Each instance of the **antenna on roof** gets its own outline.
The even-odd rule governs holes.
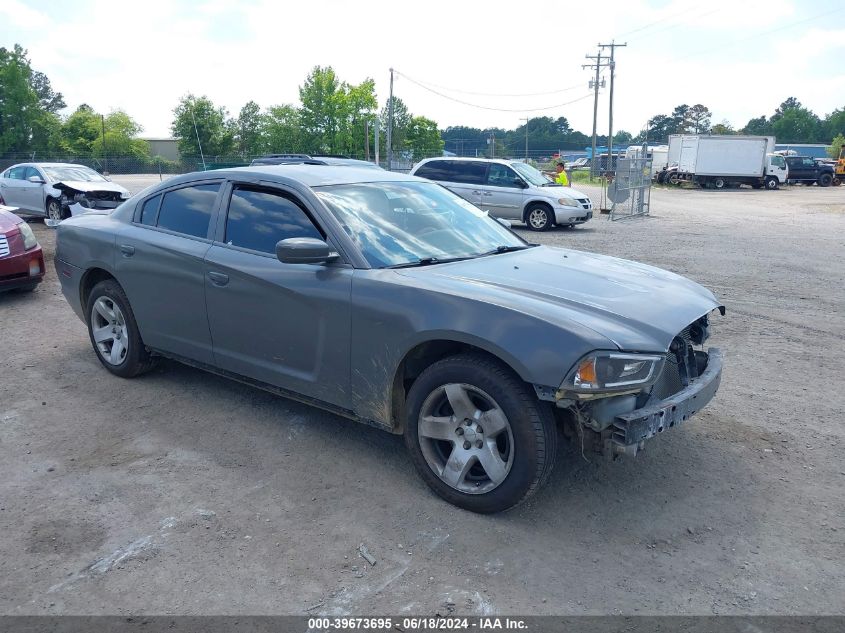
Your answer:
[[[192,117],[194,127],[202,162],[203,166],[203,171],[207,170],[203,152],[200,141],[195,117],[194,114],[193,103],[192,101],[190,106]]]

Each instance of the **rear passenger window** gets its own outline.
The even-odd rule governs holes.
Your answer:
[[[482,162],[465,162],[451,161],[447,163],[450,174],[449,181],[467,184],[476,184],[480,185],[484,183],[487,169],[487,164]]]
[[[143,224],[153,226],[155,225],[162,196],[161,194],[153,197],[144,202],[141,213],[140,222]]]
[[[195,237],[206,238],[208,233],[209,223],[220,184],[216,183],[186,187],[165,193],[159,211],[157,225],[159,227]]]
[[[275,244],[282,239],[298,237],[324,238],[304,210],[294,199],[279,192],[274,192],[258,189],[239,187],[233,191],[227,216],[225,238],[227,244],[271,254],[275,253]]]

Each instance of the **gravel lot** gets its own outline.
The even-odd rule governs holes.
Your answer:
[[[651,218],[611,223],[602,216],[581,227],[538,235],[518,230],[532,240],[640,260],[689,276],[714,290],[727,305],[727,317],[714,317],[712,343],[725,351],[726,367],[719,395],[692,422],[654,439],[637,459],[611,463],[569,449],[562,452],[550,485],[527,504],[500,516],[476,516],[436,499],[414,473],[400,438],[168,361],[151,374],[129,382],[113,377],[98,365],[84,327],[64,301],[53,268],[35,294],[0,294],[0,347],[3,359],[0,413],[0,614],[168,613],[173,614],[444,614],[808,614],[845,612],[845,423],[845,278],[845,188],[797,187],[777,192],[654,190]],[[55,232],[34,220],[35,232],[52,262]],[[118,176],[114,178],[135,191],[159,178]],[[362,542],[378,561],[372,567],[356,553]]]

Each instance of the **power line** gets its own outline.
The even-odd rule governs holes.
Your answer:
[[[692,7],[689,6],[682,11],[664,17],[646,24],[642,26],[629,31],[618,34],[614,37],[614,39],[640,32],[653,26],[678,17],[683,16],[689,17],[689,13]],[[702,17],[701,15],[697,15],[696,18]]]
[[[543,107],[514,109],[510,108],[496,108],[472,103],[444,94],[417,81],[405,74],[398,71],[394,71],[419,87],[448,100],[468,106],[489,111],[506,112],[520,113],[550,110],[569,105],[590,97],[591,93],[567,102]]]
[[[671,60],[675,62],[684,60],[724,48],[731,47],[744,42],[785,30],[790,29],[794,27],[832,14],[842,10],[842,6],[837,8],[796,22],[792,22],[786,25],[734,40],[734,41],[721,44],[715,47],[695,52],[681,57],[674,58]]]
[[[451,88],[436,84],[432,82],[425,82],[417,80],[415,83],[424,85],[446,91],[477,96],[502,97],[528,97],[543,96],[562,93],[573,90],[582,86],[580,82],[572,86],[556,90],[544,92],[518,94],[516,93],[490,93],[470,91],[455,88]],[[410,79],[407,75],[402,75]]]

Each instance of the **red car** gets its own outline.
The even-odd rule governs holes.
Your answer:
[[[10,211],[8,207],[0,206],[0,292],[13,289],[32,290],[42,281],[45,273],[45,267],[42,249],[38,243],[32,230],[24,220]]]

